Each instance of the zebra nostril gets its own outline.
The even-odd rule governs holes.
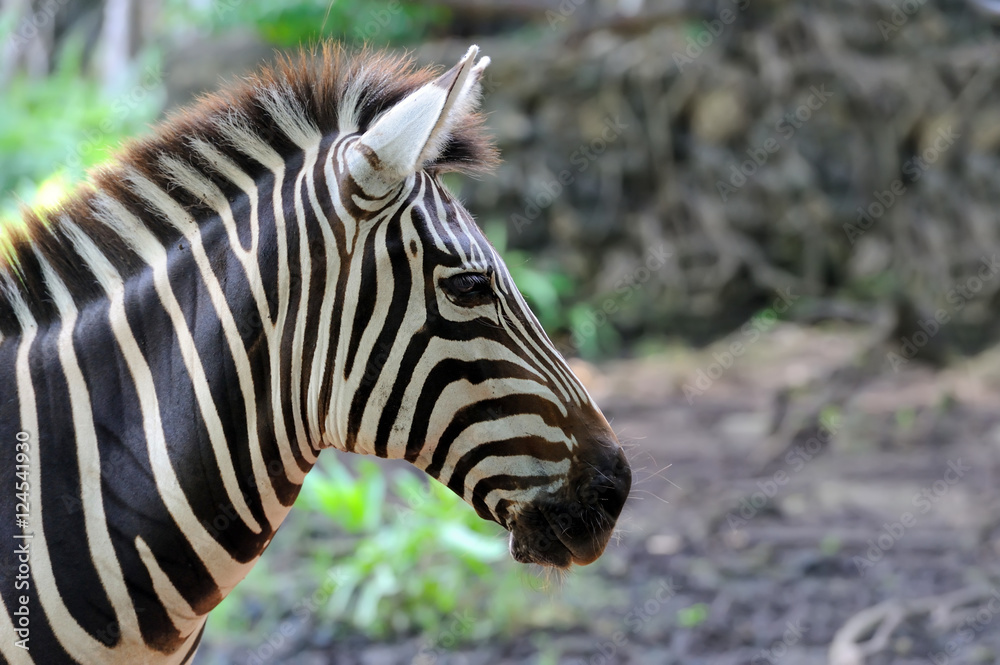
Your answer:
[[[623,491],[618,484],[610,485],[605,481],[600,483],[595,488],[597,495],[598,504],[611,518],[616,518],[620,513],[623,507],[628,494],[628,489]]]
[[[605,464],[595,468],[596,473],[591,483],[591,488],[596,494],[598,505],[609,515],[613,518],[617,518],[620,513],[629,494],[631,486],[631,471],[622,449],[618,448],[615,454],[606,460]]]

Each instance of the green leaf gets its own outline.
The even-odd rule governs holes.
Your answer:
[[[698,603],[688,607],[677,610],[677,619],[680,626],[687,628],[691,628],[696,627],[706,621],[709,613],[709,609],[707,605],[703,603]]]
[[[469,555],[480,561],[492,562],[500,560],[507,556],[507,546],[504,542],[497,540],[495,536],[485,536],[475,532],[461,524],[444,524],[440,533],[440,540],[447,546],[461,553]]]

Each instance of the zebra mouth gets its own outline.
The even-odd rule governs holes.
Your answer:
[[[601,555],[610,537],[610,531],[589,529],[583,525],[587,522],[579,516],[579,511],[555,505],[529,507],[519,515],[511,526],[509,548],[512,558],[521,563],[532,563],[566,569],[574,564],[583,566],[593,562]]]
[[[515,561],[567,568],[572,564],[587,565],[600,557],[606,547],[631,488],[631,470],[621,448],[607,446],[601,456],[593,455],[593,460],[584,460],[575,473],[570,473],[567,484],[556,492],[528,505],[503,524],[511,531],[510,552]]]

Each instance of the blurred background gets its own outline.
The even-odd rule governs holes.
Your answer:
[[[522,291],[627,444],[637,480],[616,541],[598,563],[559,579],[509,561],[504,534],[440,486],[400,466],[326,452],[264,560],[212,615],[197,663],[396,664],[885,664],[1000,663],[1000,200],[1000,53],[994,0],[788,1],[776,0],[451,0],[423,3],[347,0],[0,0],[0,223],[17,224],[18,205],[51,206],[128,137],[142,135],[163,115],[284,51],[327,38],[409,50],[419,62],[451,66],[472,42],[493,59],[485,80],[483,105],[505,162],[491,175],[447,179],[503,254]]]

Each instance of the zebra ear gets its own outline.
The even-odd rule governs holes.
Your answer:
[[[479,46],[472,45],[462,59],[452,68],[435,80],[415,90],[379,118],[352,147],[348,159],[348,167],[355,179],[362,183],[378,181],[385,185],[394,185],[439,156],[447,142],[453,124],[473,109],[479,98],[479,80],[490,59],[484,56],[474,65]]]

